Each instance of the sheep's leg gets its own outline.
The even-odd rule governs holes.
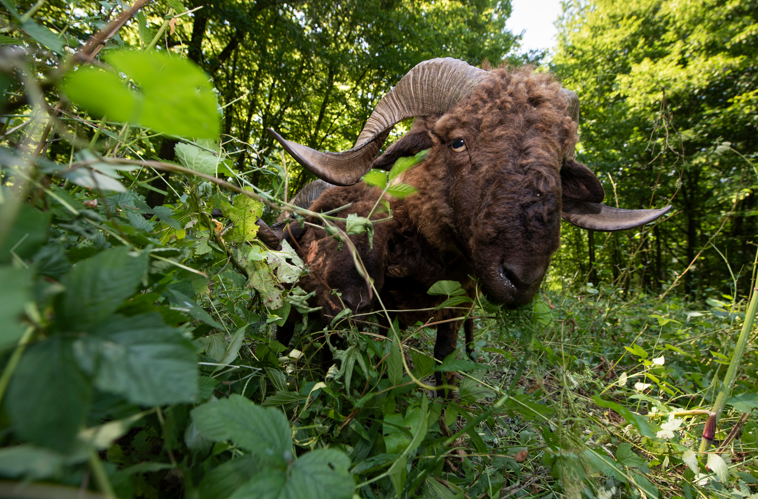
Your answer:
[[[437,330],[437,336],[434,351],[435,360],[442,361],[449,355],[454,352],[457,344],[458,330],[457,324],[448,322],[438,325]],[[452,398],[452,391],[448,391],[439,387],[443,386],[443,379],[442,372],[435,372],[435,381],[438,388],[437,395],[441,397]],[[445,384],[454,385],[455,381],[453,373],[445,373]]]
[[[473,361],[477,361],[474,352],[473,320],[469,318],[464,323],[465,340],[466,346],[466,351],[467,357]]]
[[[285,347],[289,346],[291,340],[295,330],[295,326],[301,321],[302,315],[293,308],[283,326],[278,327],[274,338]]]

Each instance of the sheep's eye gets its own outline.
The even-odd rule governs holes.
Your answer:
[[[466,150],[466,145],[464,140],[459,138],[460,139],[454,139],[451,143],[451,149],[455,152],[462,152]]]

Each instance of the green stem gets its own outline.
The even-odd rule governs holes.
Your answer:
[[[117,499],[117,498],[108,478],[107,474],[99,457],[94,449],[90,449],[89,465],[96,482],[103,495],[109,499]]]
[[[165,20],[161,26],[158,32],[153,39],[145,49],[145,52],[150,51],[156,45],[160,38],[163,34],[168,26],[169,26],[170,20]]]
[[[745,320],[728,368],[719,393],[712,409],[712,414],[706,424],[706,430],[711,429],[714,433],[717,426],[719,416],[724,407],[729,396],[735,380],[738,367],[745,349],[748,337],[752,329],[755,316],[758,309],[758,296],[755,279],[752,283],[753,289],[752,296],[746,312]],[[713,434],[704,430],[704,434],[700,446],[700,452],[706,452],[713,439]]]
[[[44,4],[48,0],[38,0],[38,2],[33,6],[19,19],[19,24],[23,24],[31,18],[31,16],[35,14]]]
[[[2,376],[0,376],[0,403],[4,397],[5,392],[9,384],[11,378],[27,345],[32,337],[35,329],[33,326],[29,326],[19,341],[17,346],[3,372]]]

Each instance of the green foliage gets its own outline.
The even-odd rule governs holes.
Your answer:
[[[204,73],[188,60],[156,52],[110,51],[106,60],[117,72],[113,72],[90,68],[81,68],[68,75],[64,83],[64,91],[70,99],[90,112],[118,121],[140,125],[173,135],[217,139],[219,131],[216,102],[211,88]],[[123,73],[137,85],[142,92],[135,91],[123,83],[118,73]]]
[[[705,301],[687,300],[675,291],[661,298],[630,282],[648,271],[654,242],[665,242],[661,259],[687,251],[667,228],[606,239],[596,282],[587,283],[581,265],[586,240],[568,230],[555,269],[532,307],[509,310],[468,294],[456,281],[439,281],[427,291],[445,299],[440,314],[474,320],[477,362],[462,359],[463,343],[442,363],[433,359],[434,330],[422,323],[388,336],[375,317],[340,314],[327,324],[308,316],[297,322],[294,343],[287,347],[272,339],[276,326],[315,309],[297,282],[309,271],[292,246],[272,250],[259,241],[257,219],[275,220],[282,202],[306,178],[270,148],[262,126],[285,130],[293,140],[332,151],[351,144],[374,103],[410,66],[428,57],[451,55],[473,62],[502,60],[514,38],[503,28],[509,2],[351,2],[209,4],[187,16],[182,2],[151,3],[106,42],[101,70],[62,61],[55,55],[79,48],[121,6],[52,2],[20,6],[1,0],[11,16],[2,42],[29,49],[2,60],[3,115],[0,157],[0,421],[0,496],[21,483],[31,495],[91,492],[119,498],[158,497],[240,498],[521,497],[749,497],[757,492],[756,351],[748,346],[709,453],[697,449],[708,414],[720,392],[746,310],[738,295],[719,292],[725,273],[700,284]],[[718,210],[735,195],[745,226],[729,225],[730,234],[749,234],[751,186],[734,190],[744,164],[732,159],[735,150],[747,151],[753,80],[746,68],[752,48],[746,8],[699,3],[677,10],[662,2],[633,3],[620,8],[601,1],[588,10],[572,10],[555,64],[585,101],[582,157],[599,172],[651,180],[644,143],[646,109],[658,88],[647,80],[665,78],[669,108],[692,121],[678,126],[688,151],[687,172],[700,172],[710,209]],[[369,234],[392,213],[380,202],[371,216],[341,218],[338,211],[319,220],[350,250],[350,236]],[[398,177],[425,157],[402,158],[390,172],[370,172],[365,180],[395,197],[412,194]],[[429,384],[436,371],[459,378],[452,399],[434,398],[414,380]],[[649,200],[650,190],[625,183],[617,188],[622,200]],[[699,218],[700,231],[709,231],[723,219],[709,212]],[[660,190],[677,185],[663,168]],[[57,106],[61,87],[75,106]],[[713,147],[712,130],[732,131]],[[207,76],[181,56],[183,46]],[[723,85],[725,102],[718,103],[713,86]],[[742,265],[731,247],[724,260]],[[697,44],[681,44],[689,28]],[[630,152],[639,171],[624,163]],[[322,365],[325,350],[334,363]]]

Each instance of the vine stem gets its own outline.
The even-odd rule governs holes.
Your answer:
[[[34,326],[29,326],[19,341],[13,353],[0,378],[0,403],[3,399],[11,378],[27,345],[31,339],[35,330]]]
[[[91,448],[89,452],[90,456],[89,461],[90,468],[99,488],[105,497],[109,499],[118,499],[111,485],[104,467],[100,459],[95,450]]]

